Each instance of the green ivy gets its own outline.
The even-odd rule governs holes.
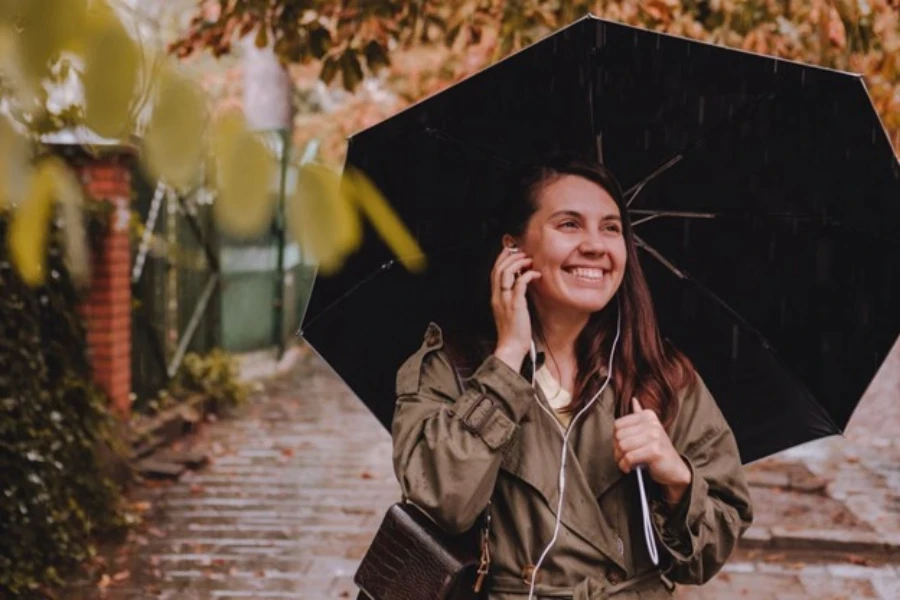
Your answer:
[[[61,583],[62,578],[96,553],[92,542],[97,536],[121,531],[126,521],[121,489],[106,476],[109,456],[121,455],[121,444],[117,443],[106,397],[91,382],[83,324],[76,310],[77,294],[66,273],[57,243],[51,243],[48,259],[49,276],[45,285],[32,289],[22,282],[8,260],[6,215],[0,214],[0,478],[0,598],[41,598],[43,589]]]

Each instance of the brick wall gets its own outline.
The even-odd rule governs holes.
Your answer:
[[[131,407],[131,302],[130,271],[131,262],[128,227],[131,192],[131,179],[126,157],[110,156],[83,160],[75,165],[86,194],[96,199],[109,200],[114,205],[105,239],[95,241],[91,267],[91,281],[88,295],[84,299],[80,310],[85,319],[89,354],[95,381],[110,397],[114,410],[124,418],[129,418]]]

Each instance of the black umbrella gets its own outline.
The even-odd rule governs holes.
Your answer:
[[[373,232],[367,230],[362,248],[337,276],[316,281],[301,333],[387,427],[393,412],[395,370],[418,346],[427,323],[451,314],[474,285],[468,241],[479,238],[483,221],[502,196],[509,166],[554,151],[573,152],[599,159],[612,169],[628,191],[629,207],[663,332],[695,362],[735,432],[745,462],[803,442],[840,432],[900,331],[900,168],[860,76],[718,47],[587,17],[472,77],[351,138],[347,164],[363,170],[385,194],[428,254],[431,267],[425,275],[407,274]]]

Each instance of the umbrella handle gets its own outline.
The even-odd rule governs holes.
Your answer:
[[[655,567],[659,565],[659,558],[651,520],[649,506],[646,493],[643,476],[644,472],[644,466],[637,466],[636,471],[639,487],[642,514],[643,518],[643,526],[645,541],[651,560]]]

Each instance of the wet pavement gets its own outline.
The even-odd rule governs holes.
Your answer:
[[[145,510],[145,524],[131,535],[129,542],[111,557],[103,583],[82,589],[71,597],[120,599],[356,598],[352,576],[387,507],[399,498],[391,467],[390,436],[323,365],[312,357],[296,366],[289,377],[271,382],[237,417],[205,425],[190,444],[210,454],[210,465],[171,484],[156,484],[134,491],[134,501]],[[895,535],[900,529],[900,447],[889,434],[900,430],[898,410],[899,367],[863,400],[864,418],[854,420],[846,437],[812,443],[751,467],[758,529],[769,531],[784,527]],[[677,596],[683,600],[704,600],[724,598],[791,600],[799,598],[897,600],[900,596],[900,556],[830,553],[826,543],[818,553],[751,546],[740,549],[717,578],[702,588],[681,588]],[[895,348],[894,362],[900,366],[900,355]]]

